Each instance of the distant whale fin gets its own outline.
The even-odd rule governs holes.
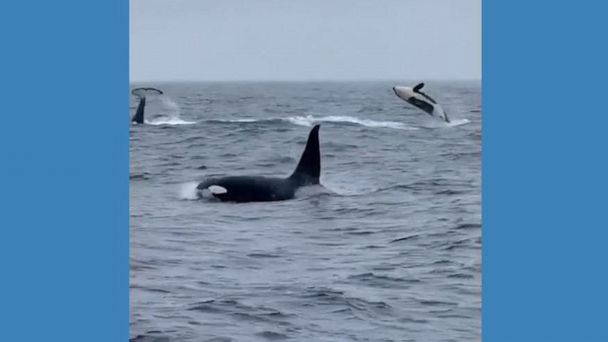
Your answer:
[[[424,86],[424,83],[421,83],[417,84],[417,85],[413,87],[413,91],[415,92],[419,92]]]
[[[320,125],[316,125],[311,129],[305,149],[295,170],[289,178],[296,181],[300,185],[306,185],[319,184],[320,172],[321,165],[320,160],[319,138],[318,134]]]
[[[146,101],[146,97],[141,97],[135,114],[132,119],[132,123],[133,122],[140,124],[144,124],[144,109]]]
[[[450,123],[450,119],[449,119],[447,114],[444,110],[444,118],[447,123]]]

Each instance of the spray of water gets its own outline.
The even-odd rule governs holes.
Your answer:
[[[162,103],[166,109],[167,111],[168,116],[173,117],[179,117],[181,113],[181,110],[179,105],[168,96],[166,95],[165,95],[160,97]]]
[[[198,199],[197,192],[197,190],[198,182],[188,182],[179,185],[178,193],[178,197],[183,200],[194,200]]]
[[[180,118],[181,110],[180,106],[173,100],[169,96],[165,95],[162,95],[159,97],[163,107],[164,115],[155,118],[146,122],[147,124],[154,125],[188,125],[195,124],[195,121],[185,121]]]

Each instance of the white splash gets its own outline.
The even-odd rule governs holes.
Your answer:
[[[221,120],[217,120],[215,121],[224,122],[228,122],[241,123],[245,123],[256,122],[261,121],[261,120],[250,118],[242,118],[240,119],[231,119]]]
[[[163,104],[168,110],[170,116],[174,116],[178,117],[181,113],[181,109],[179,105],[169,97],[167,96],[161,96],[161,101]]]
[[[197,190],[198,182],[190,182],[186,183],[180,184],[178,196],[180,199],[187,200],[194,200],[198,199],[198,195]]]
[[[178,117],[172,117],[160,116],[162,117],[158,117],[151,120],[145,120],[145,123],[151,125],[189,125],[196,124],[196,121],[187,121],[183,120]]]
[[[223,119],[214,119],[209,121],[236,123],[249,123],[256,122],[275,121],[279,120],[289,122],[296,125],[310,127],[319,122],[343,122],[356,124],[368,127],[379,128],[389,128],[407,130],[416,130],[418,128],[405,125],[405,123],[389,121],[378,121],[365,119],[349,116],[326,116],[316,117],[312,115],[308,115],[306,116],[276,117],[259,119],[249,118]]]
[[[350,116],[333,116],[315,117],[311,115],[306,116],[295,116],[283,119],[297,125],[305,126],[309,127],[318,122],[344,122],[362,125],[366,127],[383,128],[389,128],[407,130],[414,130],[418,128],[408,126],[401,122],[385,121],[378,121],[366,119],[362,119]]]
[[[145,120],[145,123],[151,125],[191,125],[196,123],[196,121],[188,121],[180,119],[181,110],[180,106],[174,101],[169,97],[163,94],[160,99],[165,110],[164,115],[158,116],[150,120]]]
[[[312,186],[307,186],[301,187],[296,190],[296,196],[301,198],[314,197],[321,195],[335,194],[334,193],[334,192],[322,185],[310,185]]]
[[[470,122],[470,120],[466,119],[459,119],[451,120],[450,123],[446,123],[448,127],[449,126],[451,127],[455,126],[458,126],[466,124]]]

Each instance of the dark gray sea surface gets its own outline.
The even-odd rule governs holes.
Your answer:
[[[161,88],[166,95],[147,97],[146,124],[130,127],[130,337],[135,341],[480,341],[481,318],[481,183],[480,167],[481,133],[480,82],[429,82],[424,90],[442,104],[453,123],[442,123],[397,98],[390,88],[407,82],[278,83],[176,83],[136,84]],[[312,126],[320,122],[321,186],[306,187],[297,192],[295,199],[281,202],[236,204],[196,198],[194,188],[204,177],[222,175],[287,176],[294,170]],[[131,101],[131,115],[138,104],[135,98]]]

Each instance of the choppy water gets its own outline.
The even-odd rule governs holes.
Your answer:
[[[425,90],[442,104],[456,124],[450,125],[435,121],[396,97],[390,88],[397,83],[385,82],[345,83],[244,83],[150,84],[165,91],[166,97],[148,98],[147,125],[131,126],[130,141],[131,168],[130,181],[130,336],[136,341],[480,341],[481,298],[480,117],[480,87],[478,83],[428,83]],[[321,122],[322,183],[327,190],[312,187],[299,192],[295,199],[283,202],[235,204],[193,200],[193,188],[200,179],[213,174],[287,176],[293,171],[313,122]],[[131,113],[137,107],[133,98]]]

